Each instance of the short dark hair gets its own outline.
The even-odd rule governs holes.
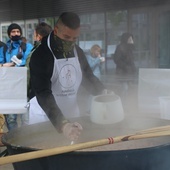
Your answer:
[[[52,27],[46,23],[44,22],[42,22],[38,24],[35,29],[36,34],[38,34],[42,36],[43,37],[47,35],[52,31]]]
[[[66,26],[72,29],[76,29],[80,27],[80,20],[79,16],[75,13],[71,12],[63,12],[59,17],[58,21],[57,21],[56,25],[59,25],[61,23]]]

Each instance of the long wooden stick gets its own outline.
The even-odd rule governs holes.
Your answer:
[[[0,165],[18,162],[34,159],[39,158],[55,155],[69,152],[83,149],[95,147],[104,145],[117,143],[126,141],[142,139],[148,138],[152,138],[164,136],[168,136],[170,135],[170,131],[169,126],[167,129],[167,126],[164,126],[160,127],[144,130],[143,131],[128,135],[115,137],[110,137],[106,139],[97,140],[88,142],[71,145],[49,149],[41,150],[25,153],[9,156],[4,157],[0,158]]]
[[[168,125],[166,126],[156,127],[148,129],[142,130],[136,133],[137,134],[146,134],[150,133],[159,132],[170,131],[170,125]]]

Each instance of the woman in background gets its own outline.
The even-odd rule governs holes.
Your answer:
[[[133,54],[134,48],[134,44],[133,35],[129,33],[123,33],[121,37],[120,43],[121,44],[117,45],[113,58],[113,59],[116,65],[116,73],[119,74],[132,74],[136,73],[136,68],[134,62],[134,58]]]
[[[87,60],[92,70],[94,75],[98,78],[101,79],[101,70],[100,66],[101,68],[101,63],[105,61],[105,58],[103,57],[101,57],[101,47],[98,45],[96,44],[92,46],[90,50],[90,55],[87,56]]]

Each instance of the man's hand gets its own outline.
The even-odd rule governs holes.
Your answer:
[[[73,123],[67,123],[63,126],[62,130],[63,128],[63,134],[72,141],[76,141],[81,133],[82,129],[83,129],[81,125],[79,123],[75,122]]]

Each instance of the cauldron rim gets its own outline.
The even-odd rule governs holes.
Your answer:
[[[113,150],[109,150],[103,151],[105,150],[99,151],[88,151],[90,150],[84,151],[78,150],[71,152],[68,153],[75,153],[80,154],[87,153],[85,154],[102,153],[107,152],[107,153],[112,152],[116,153],[117,151],[117,153],[120,152],[124,152],[126,153],[133,152],[137,151],[136,152],[141,150],[144,151],[158,149],[163,148],[167,146],[170,146],[170,142],[167,143],[155,146],[153,146],[142,148],[126,149]],[[10,147],[16,150],[23,150],[23,151],[25,150],[29,152],[34,151],[42,150],[44,149],[33,148],[19,145],[9,144],[7,141],[6,143],[5,136],[8,134],[3,134],[1,138],[2,143],[8,148],[9,147]]]
[[[7,146],[11,148],[23,150],[31,151],[40,150],[44,148],[37,148],[32,145],[31,145],[32,147],[23,144],[17,143],[19,144],[10,142],[11,141],[10,139],[14,137],[15,137],[16,132],[23,132],[22,130],[25,128],[16,128],[18,129],[14,129],[6,133],[2,136],[2,143]],[[87,149],[77,150],[76,152],[80,151],[81,152],[88,152],[90,153],[95,152],[99,153],[100,151],[103,152],[109,151],[114,152],[118,151],[119,152],[131,150],[133,151],[136,150],[143,150],[160,147],[163,146],[169,146],[170,144],[170,139],[168,136],[168,140],[162,140],[166,142],[156,144],[156,145],[151,146],[147,146],[128,148],[120,148],[120,149],[116,147],[116,149],[106,150],[108,149],[100,150],[85,150]],[[43,126],[44,130],[45,128],[45,133],[50,132],[48,131],[46,132],[46,129],[51,129],[52,125],[48,122],[44,122],[46,123],[41,123],[37,126],[38,125],[32,126],[27,126],[32,129],[33,128],[38,127],[38,131]],[[150,118],[148,121],[148,118],[147,118],[147,122],[150,124],[150,119],[155,121],[157,126],[158,123],[157,122],[161,121],[161,126],[162,124],[163,121],[163,125],[165,125],[169,124],[169,121],[168,121],[157,119]],[[146,120],[146,118],[145,118],[139,117],[135,117],[137,118],[133,120],[139,120],[139,118],[141,123],[143,120]],[[128,142],[131,142],[140,141],[141,139],[137,140],[131,140]],[[83,117],[83,121],[82,122],[87,119],[89,120],[89,117]],[[129,126],[129,124],[125,125],[126,121],[124,122],[119,123],[127,126]],[[98,127],[98,126],[102,126],[100,125],[92,124]],[[150,139],[155,139],[153,138],[147,138]],[[119,144],[123,143],[125,142],[121,142]],[[111,127],[108,124],[109,128]],[[164,138],[165,137],[160,137],[160,138]],[[26,126],[26,130],[28,130],[27,128]],[[25,135],[28,136],[29,134]],[[130,118],[129,118],[130,120],[132,119]],[[90,120],[89,123],[91,123]],[[19,133],[18,133],[19,135],[21,134]],[[53,147],[56,148],[56,146]],[[119,124],[115,125],[116,126]],[[30,128],[29,131],[30,133]],[[128,120],[128,118],[126,119]],[[140,119],[142,118],[142,120]],[[24,134],[26,134],[25,132]],[[159,137],[158,140],[159,141]],[[96,140],[95,138],[94,140]],[[59,145],[58,147],[60,147]],[[130,121],[127,121],[128,122]],[[35,129],[34,130],[35,132]]]

